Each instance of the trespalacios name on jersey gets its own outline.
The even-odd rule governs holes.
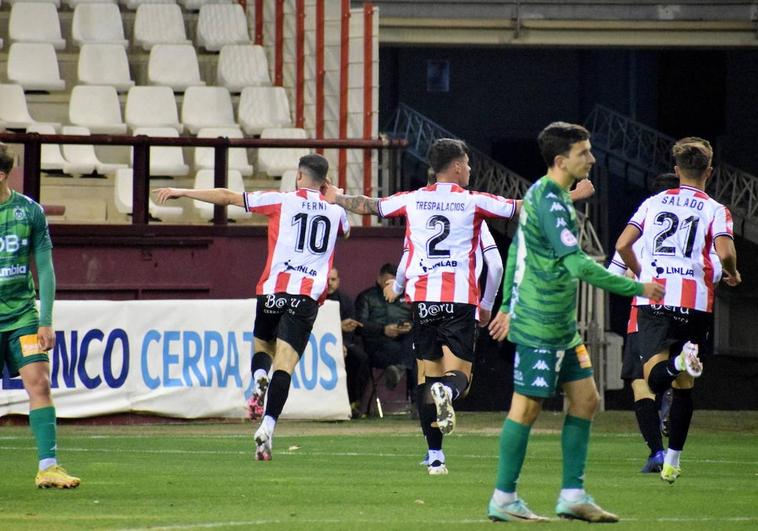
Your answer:
[[[420,201],[416,201],[416,210],[432,210],[444,212],[461,212],[465,210],[466,206],[464,202],[449,202],[427,201]]]

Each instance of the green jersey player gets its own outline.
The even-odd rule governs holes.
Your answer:
[[[541,153],[548,167],[547,175],[538,180],[527,192],[521,208],[518,231],[510,247],[504,281],[504,302],[490,325],[490,334],[497,340],[507,338],[517,346],[514,367],[514,391],[510,409],[502,430],[496,487],[488,508],[490,519],[504,521],[519,520],[542,521],[546,519],[533,513],[516,494],[516,485],[524,460],[530,429],[541,410],[543,399],[553,396],[559,384],[569,402],[561,439],[563,458],[563,482],[556,509],[557,516],[596,522],[615,522],[619,517],[600,508],[584,490],[583,482],[591,422],[600,399],[592,375],[590,357],[577,330],[576,309],[577,278],[602,288],[626,296],[647,293],[657,300],[664,290],[654,283],[644,284],[611,273],[582,253],[577,240],[576,216],[568,191],[575,182],[586,178],[595,160],[590,151],[589,132],[581,126],[560,122],[546,126],[538,138]]]
[[[55,279],[51,252],[52,246],[45,217],[41,206],[29,198],[10,189],[8,180],[13,164],[13,154],[5,145],[0,144],[0,252],[0,372],[6,364],[11,377],[20,375],[30,400],[29,422],[36,441],[39,460],[39,470],[34,483],[39,487],[76,488],[80,482],[79,478],[73,477],[56,463],[56,413],[51,400],[48,351],[54,346],[55,337],[52,325],[52,312],[55,289]],[[39,278],[41,315],[37,312],[35,288],[30,265],[30,256],[33,255]]]

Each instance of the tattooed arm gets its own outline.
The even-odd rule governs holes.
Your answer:
[[[360,195],[356,196],[344,195],[340,189],[332,185],[329,185],[324,195],[326,200],[331,203],[336,204],[351,212],[359,214],[371,214],[378,215],[378,198],[371,198]]]

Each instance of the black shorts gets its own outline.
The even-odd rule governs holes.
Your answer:
[[[639,344],[640,341],[639,332],[627,334],[624,346],[622,358],[621,379],[628,380],[643,379],[643,372]]]
[[[701,352],[706,345],[710,332],[712,318],[710,313],[691,309],[658,305],[638,306],[639,354],[643,365],[653,356],[668,349],[671,354],[678,354],[685,342],[690,341],[699,345]]]
[[[317,317],[319,305],[316,301],[307,296],[280,293],[271,295],[261,295],[257,297],[256,312],[254,327],[254,337],[267,342],[277,339],[281,339],[291,345],[300,357],[301,356],[309,340],[313,325]]]
[[[456,303],[422,302],[412,303],[413,336],[414,347],[417,359],[436,360],[442,357],[442,346],[446,346],[459,358],[473,363],[477,323],[475,319],[476,306],[468,304]]]

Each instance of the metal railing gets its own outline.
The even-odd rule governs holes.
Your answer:
[[[644,174],[648,179],[660,173],[673,171],[674,161],[671,152],[675,139],[608,108],[597,105],[584,123],[592,134],[592,146]],[[744,222],[758,223],[758,177],[727,164],[719,163],[714,166],[714,171],[706,190],[714,199],[729,207],[735,219],[735,232],[755,242],[758,241],[758,233],[744,230]]]
[[[394,138],[405,138],[408,143],[406,153],[426,164],[429,150],[433,142],[440,138],[458,138],[456,135],[410,107],[401,103],[385,131]],[[477,190],[507,197],[520,198],[524,196],[532,183],[493,159],[480,150],[469,146],[469,152],[471,171],[471,188]],[[599,238],[586,213],[577,212],[577,219],[580,243],[584,251],[595,258],[602,259],[606,256]]]
[[[147,226],[149,219],[148,207],[150,154],[150,146],[203,147],[214,148],[214,187],[227,187],[228,149],[233,148],[261,148],[266,147],[283,148],[364,149],[391,150],[403,150],[407,144],[404,139],[392,139],[384,138],[367,140],[363,139],[268,139],[253,138],[233,139],[224,137],[212,138],[178,137],[150,137],[143,135],[70,135],[0,132],[0,142],[22,144],[24,148],[23,163],[23,182],[25,194],[39,201],[41,185],[41,144],[108,145],[113,146],[132,146],[133,198],[132,225]],[[214,210],[213,225],[227,225],[224,206],[216,206]]]

